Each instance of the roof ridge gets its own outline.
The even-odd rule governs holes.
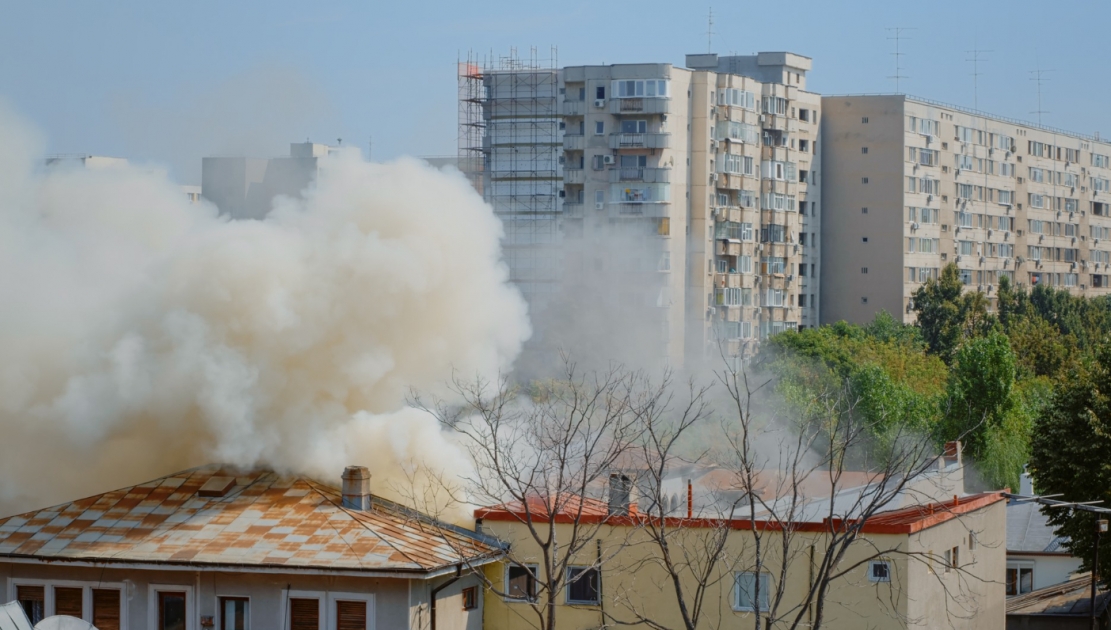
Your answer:
[[[413,563],[419,567],[424,568],[422,564],[400,548],[393,542],[387,539],[380,533],[372,529],[364,522],[360,519],[355,517],[351,510],[342,506],[342,497],[340,503],[337,504],[332,498],[327,496],[317,487],[318,483],[306,478],[302,478],[309,486],[323,498],[360,525],[365,531],[369,532]],[[340,538],[352,553],[356,555],[356,560],[362,567],[362,562],[348,541],[332,526]],[[330,519],[324,519],[328,521],[330,525]]]

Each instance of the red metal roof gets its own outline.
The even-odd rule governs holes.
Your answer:
[[[0,556],[74,561],[184,564],[324,570],[424,573],[459,563],[463,559],[475,560],[496,556],[499,549],[482,536],[434,520],[375,496],[370,511],[346,510],[336,489],[308,479],[262,470],[246,471],[210,465],[64,504],[0,520]],[[234,485],[222,496],[202,496],[198,493],[207,482],[206,495],[216,485],[227,485],[216,477],[233,477]]]

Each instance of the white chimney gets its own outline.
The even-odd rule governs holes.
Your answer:
[[[611,473],[609,479],[608,514],[611,516],[626,516],[629,514],[633,484],[633,480],[629,476],[618,473]]]
[[[370,485],[370,473],[366,467],[358,466],[347,466],[344,471],[342,477],[342,504],[345,508],[357,510],[368,510],[371,504]]]

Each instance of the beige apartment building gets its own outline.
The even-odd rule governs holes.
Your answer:
[[[1020,286],[1047,285],[1090,296],[1108,294],[1111,257],[1111,142],[904,95],[824,96],[823,153],[827,164],[822,193],[826,219],[823,233],[822,322],[869,322],[881,309],[913,322],[912,293],[949,263],[956,263],[967,289],[983,291],[993,309],[999,279],[1005,275]]]
[[[821,97],[805,90],[811,59],[789,53],[762,53],[750,56],[688,55],[685,68],[659,63],[564,67],[554,74],[533,62],[505,62],[485,70],[470,62],[460,67],[461,153],[479,171],[467,173],[503,220],[509,275],[529,299],[537,337],[578,342],[600,355],[636,363],[680,365],[720,356],[737,357],[752,353],[758,340],[780,331],[818,324],[819,136]],[[547,104],[558,83],[558,113]]]

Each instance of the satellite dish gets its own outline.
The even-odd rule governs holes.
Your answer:
[[[97,630],[93,625],[88,622],[78,618],[66,615],[55,615],[44,619],[34,626],[34,630]]]

